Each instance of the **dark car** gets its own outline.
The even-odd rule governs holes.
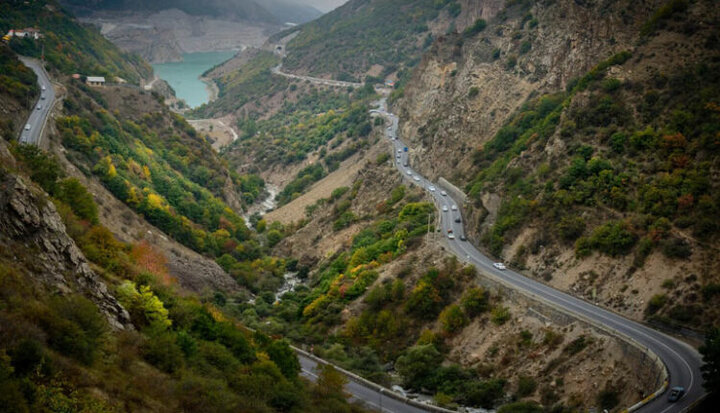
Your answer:
[[[461,222],[461,218],[459,217],[455,217],[454,221],[457,223],[460,223]]]
[[[685,392],[685,388],[677,386],[679,387],[673,387],[670,391],[668,395],[668,401],[671,402],[675,402],[681,399]]]
[[[460,237],[459,237],[461,241],[466,241],[467,239],[464,235],[460,235]]]

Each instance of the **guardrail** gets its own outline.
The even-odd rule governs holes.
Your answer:
[[[632,338],[616,330],[612,329],[581,314],[572,312],[530,291],[517,287],[501,277],[489,273],[474,265],[485,277],[508,289],[519,293],[527,297],[532,300],[539,302],[557,311],[587,324],[596,329],[625,342],[634,347],[640,352],[649,356],[652,360],[658,370],[662,372],[662,384],[656,391],[639,402],[622,411],[630,413],[639,409],[665,392],[669,384],[669,372],[664,362],[655,353]],[[447,248],[462,260],[473,264],[464,257],[454,253],[450,248]],[[450,196],[458,189],[451,185],[451,191],[448,191]],[[432,198],[437,210],[437,205],[433,196]],[[450,183],[443,179],[444,182]]]
[[[383,395],[385,395],[408,405],[432,412],[445,413],[457,413],[457,411],[443,408],[438,406],[422,403],[403,396],[389,389],[342,368],[301,349],[291,345],[291,348],[298,353],[320,364],[331,365],[336,369],[352,380],[364,386],[372,389]]]

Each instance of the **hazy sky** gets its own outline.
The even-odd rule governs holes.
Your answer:
[[[310,5],[316,8],[321,11],[326,12],[331,10],[346,2],[348,0],[293,0],[297,3],[305,4]]]

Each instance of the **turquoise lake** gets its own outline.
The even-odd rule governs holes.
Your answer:
[[[209,101],[209,92],[205,84],[199,78],[206,70],[233,57],[236,51],[215,51],[209,52],[188,53],[183,54],[183,62],[178,62],[155,64],[152,65],[157,76],[162,79],[168,82],[175,91],[178,98],[184,99],[190,107],[196,107]]]

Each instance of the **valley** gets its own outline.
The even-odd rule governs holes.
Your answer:
[[[45,0],[0,4],[0,28],[7,33],[0,48],[0,321],[0,404],[11,411],[406,412],[710,412],[720,384],[720,322],[718,318],[718,181],[720,11],[711,0],[592,1],[494,0],[351,0],[323,15],[302,1],[211,0],[201,8],[188,0],[82,2]]]

